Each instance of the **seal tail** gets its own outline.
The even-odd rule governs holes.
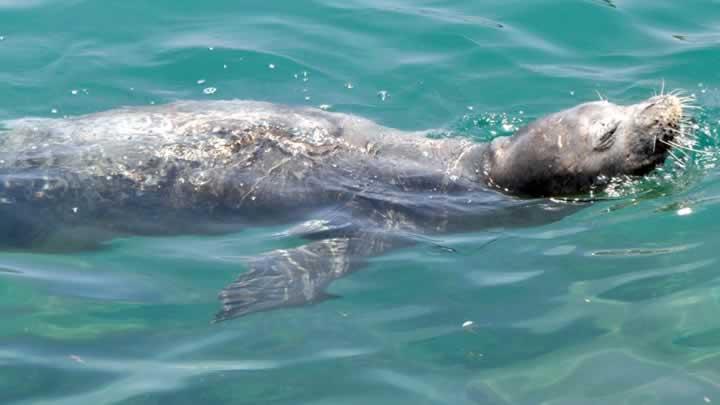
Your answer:
[[[350,246],[351,238],[335,238],[313,242],[295,249],[274,251],[249,262],[249,270],[241,275],[238,279],[223,289],[218,295],[223,307],[216,315],[213,322],[223,321],[257,312],[283,307],[296,306],[323,301],[333,297],[323,291],[332,281],[348,273],[351,267]]]

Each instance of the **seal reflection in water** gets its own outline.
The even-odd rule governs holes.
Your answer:
[[[555,221],[578,208],[538,197],[578,195],[605,186],[613,177],[646,174],[662,163],[683,135],[683,104],[691,100],[671,94],[654,97],[626,107],[604,101],[588,103],[539,119],[513,135],[482,144],[463,139],[433,139],[379,126],[360,117],[305,108],[294,108],[244,101],[182,102],[156,107],[127,108],[70,119],[24,119],[8,122],[0,140],[0,240],[6,247],[59,250],[82,249],[120,235],[143,235],[233,232],[256,224],[295,224],[284,234],[305,240],[304,245],[291,249],[274,251],[249,261],[249,268],[219,294],[222,305],[216,321],[274,308],[316,302],[326,297],[324,290],[334,280],[362,266],[363,259],[415,243],[420,235],[477,230],[490,227],[529,226]]]

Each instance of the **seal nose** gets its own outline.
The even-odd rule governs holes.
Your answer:
[[[665,112],[669,116],[681,118],[682,114],[682,103],[680,99],[676,96],[672,95],[662,95],[653,97],[648,100],[648,104],[645,108],[645,110],[652,108],[658,109],[658,112]]]
[[[671,127],[672,128],[676,128],[683,117],[683,107],[682,102],[677,96],[671,95],[662,95],[650,98],[642,111],[643,114],[651,115],[656,123],[660,125],[663,128]]]

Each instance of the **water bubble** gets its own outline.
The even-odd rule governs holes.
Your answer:
[[[572,90],[568,93],[572,96],[576,95],[575,94],[575,91]]]
[[[0,36],[0,41],[4,41],[5,40],[5,36]]]
[[[227,64],[223,64],[223,69],[227,69],[228,67],[228,65]]]
[[[77,95],[79,93],[78,90],[73,89],[72,91],[71,89],[71,94],[73,95]]]
[[[276,68],[275,64],[269,64],[268,67],[270,69],[274,69]]]
[[[304,100],[305,99],[307,101],[311,100],[311,97],[309,96],[305,96]]]
[[[332,106],[327,104],[323,104],[318,107],[322,110],[328,110],[333,107]]]
[[[218,90],[214,87],[208,87],[203,90],[203,92],[204,94],[211,95],[216,93],[217,91]]]
[[[197,79],[197,84],[201,84],[200,85],[205,83],[207,81],[204,79],[199,79],[198,81]]]
[[[351,82],[347,82],[345,85],[346,88],[349,89],[353,89],[354,87],[354,86]]]
[[[389,93],[385,90],[380,90],[377,94],[381,101],[386,101],[389,96]]]
[[[214,47],[208,47],[209,50],[212,51],[214,50]]]
[[[677,215],[680,216],[686,216],[692,214],[693,211],[692,208],[688,207],[684,207],[677,210]]]
[[[468,106],[466,107],[468,111],[473,111],[474,109],[474,107],[472,106]]]
[[[58,112],[58,110],[56,108],[52,108],[51,111],[52,114],[57,114]]]

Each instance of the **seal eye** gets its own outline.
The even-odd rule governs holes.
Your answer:
[[[611,147],[615,140],[615,134],[619,126],[618,124],[612,124],[596,141],[594,145],[594,150],[605,150]]]

